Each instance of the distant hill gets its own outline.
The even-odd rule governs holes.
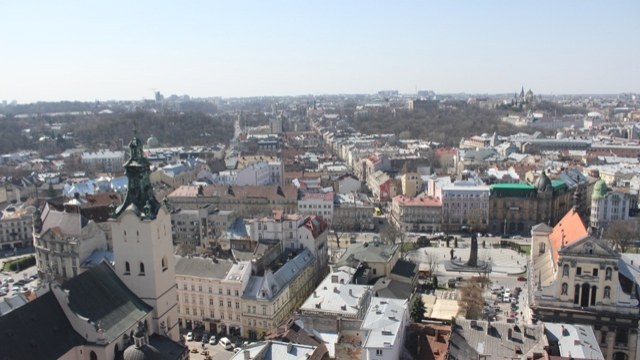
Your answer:
[[[73,130],[76,141],[89,147],[104,144],[119,146],[122,140],[126,145],[132,136],[134,127],[138,129],[139,136],[145,141],[148,136],[153,135],[158,138],[161,146],[176,146],[203,145],[221,143],[227,143],[234,135],[233,119],[225,115],[211,115],[200,112],[174,113],[133,112],[119,115],[115,114],[74,121],[70,125]]]
[[[357,116],[352,123],[357,130],[367,134],[380,133],[394,133],[401,138],[418,138],[438,142],[448,146],[458,146],[461,138],[484,133],[491,133],[495,132],[501,135],[507,135],[530,130],[516,127],[501,121],[500,118],[508,113],[502,111],[481,109],[477,107],[464,105],[448,108],[421,109],[412,111],[404,110],[398,110],[394,112],[384,109],[371,113],[367,117]]]

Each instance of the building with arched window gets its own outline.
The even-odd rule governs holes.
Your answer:
[[[7,336],[0,336],[0,357],[11,359],[36,358],[40,359],[109,360],[122,359],[125,352],[132,354],[141,349],[162,349],[163,358],[181,360],[188,358],[187,348],[179,343],[178,320],[170,215],[168,209],[156,201],[149,180],[149,163],[143,154],[141,141],[135,137],[130,144],[131,156],[125,165],[128,182],[127,194],[120,207],[111,206],[107,216],[113,238],[113,265],[106,261],[98,261],[85,271],[75,276],[75,271],[62,272],[61,278],[69,278],[60,284],[53,271],[47,272],[50,291],[30,302],[0,317],[0,327]],[[107,239],[100,227],[92,226],[76,211],[77,216],[62,222],[65,213],[56,214],[51,211],[40,226],[51,226],[35,240],[41,241],[51,233],[57,236],[50,239],[56,246],[49,252],[42,250],[47,265],[64,264],[48,254],[53,252],[75,254],[76,258],[84,256],[78,243],[85,242],[90,245],[103,244],[106,250]],[[99,237],[83,233],[84,228],[100,233]],[[69,240],[70,234],[76,235],[77,239]],[[68,234],[65,239],[58,234]]]
[[[637,355],[638,329],[640,318],[640,255],[619,253],[603,240],[590,236],[578,213],[572,209],[553,229],[542,223],[532,228],[531,276],[530,289],[531,307],[535,318],[545,322],[591,325],[606,359],[635,359]]]

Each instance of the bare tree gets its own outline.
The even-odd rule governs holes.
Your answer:
[[[334,217],[333,220],[331,229],[335,238],[338,249],[340,249],[340,240],[343,236],[345,234],[354,227],[355,223],[353,219],[345,217]]]
[[[609,224],[604,232],[603,237],[611,242],[612,245],[621,252],[625,252],[632,244],[634,240],[638,239],[638,227],[636,222],[630,221],[618,220]]]
[[[463,312],[466,319],[480,319],[482,315],[482,311],[484,306],[483,290],[480,281],[474,278],[467,281],[460,289],[460,296],[458,303],[462,312]]]

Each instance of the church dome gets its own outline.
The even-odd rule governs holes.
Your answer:
[[[147,140],[147,148],[155,148],[159,147],[159,142],[158,138],[153,135],[151,135]]]
[[[592,195],[592,200],[597,200],[603,197],[607,194],[609,190],[604,180],[600,179],[594,184],[594,189]]]
[[[136,345],[131,345],[124,351],[123,356],[123,360],[150,360],[163,359],[162,354],[155,348],[148,345],[144,345],[139,347],[134,346]]]
[[[535,186],[537,190],[542,192],[553,189],[552,188],[552,186],[551,181],[544,170],[543,170],[541,174],[538,178],[535,183]]]

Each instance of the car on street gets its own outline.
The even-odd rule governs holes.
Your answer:
[[[226,350],[233,350],[234,346],[230,340],[226,337],[224,337],[219,340],[219,345],[225,349]]]
[[[210,345],[214,345],[217,344],[216,336],[215,335],[211,335],[209,338],[209,343]]]
[[[188,332],[186,338],[187,341],[193,341],[194,339],[194,337],[193,332]]]
[[[519,281],[525,281],[527,280],[526,277],[522,276],[520,276],[516,279]]]

